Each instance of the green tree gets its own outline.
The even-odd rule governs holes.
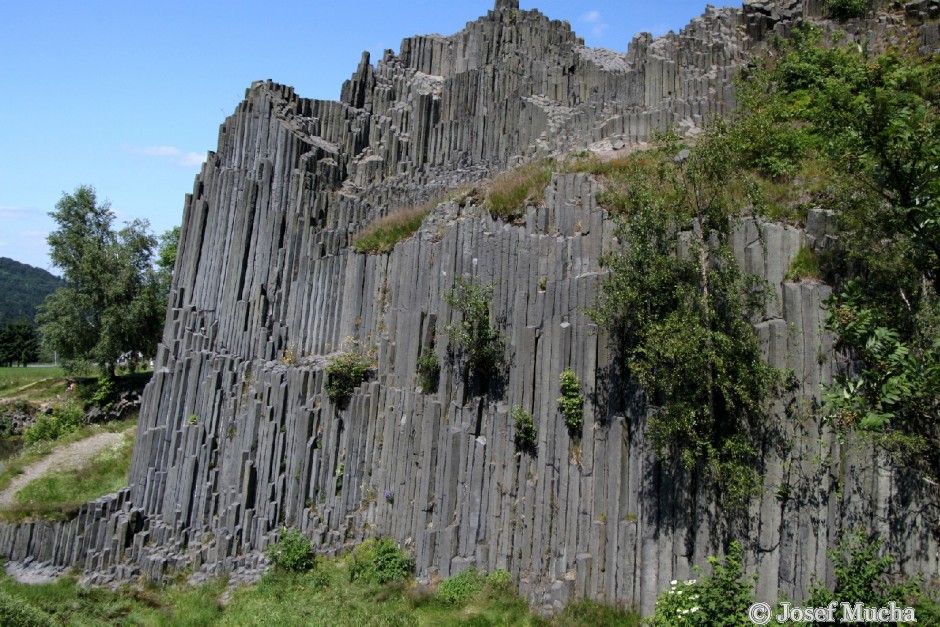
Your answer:
[[[827,277],[837,287],[828,305],[827,326],[838,334],[839,346],[855,361],[826,392],[828,415],[841,430],[856,428],[869,435],[906,464],[915,463],[935,475],[940,475],[936,417],[940,407],[940,309],[937,292],[940,268],[940,62],[935,54],[924,57],[896,50],[876,57],[857,46],[823,48],[819,30],[805,29],[784,46],[776,65],[760,68],[750,76],[749,102],[779,110],[785,133],[798,130],[828,165],[834,182],[821,202],[838,216],[840,250],[826,263]]]
[[[156,264],[157,264],[162,293],[167,297],[171,288],[179,242],[180,232],[180,226],[174,226],[160,236]]]
[[[465,376],[480,383],[487,383],[497,375],[503,364],[504,343],[502,335],[492,322],[491,303],[493,292],[493,285],[480,285],[471,277],[457,277],[451,290],[444,295],[446,302],[460,315],[460,319],[447,326],[452,349],[456,354]]]
[[[32,324],[26,321],[16,321],[18,322],[7,323],[0,332],[0,365],[8,366],[17,364],[25,367],[30,363],[37,361],[39,357],[39,346],[38,337]]]
[[[623,247],[604,260],[609,272],[591,318],[608,328],[617,342],[624,367],[641,384],[654,411],[649,424],[649,437],[661,453],[677,455],[689,469],[701,465],[710,471],[731,505],[743,506],[760,485],[753,463],[752,430],[759,428],[765,400],[779,380],[779,372],[763,363],[751,321],[767,300],[761,281],[740,271],[729,242],[733,219],[739,208],[731,194],[740,175],[735,168],[733,136],[723,124],[716,124],[692,147],[662,141],[654,158],[656,171],[641,165],[626,174],[621,191],[608,194],[605,201],[621,211],[619,234]]]
[[[146,221],[135,220],[116,232],[113,228],[114,216],[107,203],[98,204],[94,188],[81,185],[72,195],[64,194],[51,215],[59,227],[48,237],[53,265],[62,271],[65,285],[47,298],[38,317],[44,344],[58,352],[66,366],[72,368],[83,362],[98,362],[108,377],[113,377],[115,365],[122,353],[152,355],[161,334],[165,302],[160,291],[160,281],[152,265],[156,239],[149,233]]]

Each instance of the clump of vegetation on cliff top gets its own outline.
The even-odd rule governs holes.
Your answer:
[[[424,220],[439,202],[435,201],[421,206],[396,210],[376,220],[353,238],[352,247],[356,252],[366,254],[382,254],[391,252],[396,244],[412,236],[420,227]]]
[[[529,203],[539,201],[546,187],[550,183],[555,161],[546,159],[524,165],[506,172],[495,179],[490,185],[485,202],[485,206],[493,216],[508,221],[515,221],[524,217],[525,208]]]

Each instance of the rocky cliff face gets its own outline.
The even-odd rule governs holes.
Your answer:
[[[868,450],[844,447],[811,413],[832,373],[832,339],[824,332],[820,304],[829,293],[825,285],[784,282],[784,272],[801,246],[827,244],[826,216],[814,212],[805,231],[748,218],[736,230],[735,244],[741,266],[776,285],[777,297],[758,327],[768,361],[796,372],[801,391],[780,401],[762,453],[763,494],[745,517],[725,517],[706,482],[655,456],[644,438],[646,411],[638,402],[622,407],[610,399],[623,396],[605,336],[586,318],[603,272],[598,259],[614,245],[613,225],[594,199],[600,184],[585,174],[558,174],[519,225],[495,221],[471,199],[441,202],[416,235],[380,257],[357,254],[348,247],[352,236],[376,218],[539,155],[586,148],[620,148],[671,124],[688,129],[732,106],[731,77],[769,32],[785,34],[819,2],[750,2],[741,9],[710,9],[676,36],[635,38],[625,54],[586,48],[567,25],[501,0],[494,10],[451,37],[412,37],[372,67],[366,54],[336,103],[301,98],[280,84],[256,83],[221,129],[218,144],[188,196],[171,301],[154,377],[145,394],[128,489],[85,506],[71,522],[0,526],[0,554],[13,561],[80,567],[94,580],[165,575],[187,565],[204,574],[253,572],[265,565],[263,552],[284,525],[300,527],[326,553],[373,535],[390,535],[414,549],[419,573],[507,568],[520,580],[523,593],[547,609],[583,595],[652,608],[657,593],[736,538],[746,541],[749,569],[760,574],[758,598],[802,597],[813,574],[831,579],[825,555],[840,529],[862,524],[883,534],[907,571],[938,573],[934,487],[915,483]],[[493,310],[508,341],[502,393],[476,397],[447,363],[445,326],[457,316],[443,297],[460,275],[494,286]],[[377,376],[357,389],[344,410],[332,404],[325,391],[324,357],[346,348],[349,337],[378,351]],[[570,366],[588,393],[583,442],[571,441],[557,406],[559,374]],[[516,453],[509,411],[516,404],[532,412],[539,432],[537,455]],[[438,392],[425,395],[416,383],[416,361],[423,349],[434,349],[444,366]]]

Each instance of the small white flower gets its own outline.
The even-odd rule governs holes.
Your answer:
[[[682,610],[681,612],[681,609],[678,609],[676,610],[677,614],[681,614]]]
[[[673,580],[669,583],[673,586],[676,586],[678,582],[678,580]]]
[[[699,595],[697,594],[693,595],[692,595],[689,597],[693,600],[697,600],[699,597]]]
[[[700,608],[699,606],[695,606],[690,609],[690,612],[694,613],[700,610]]]
[[[691,585],[695,584],[698,581],[694,579],[691,579],[686,581],[686,584]]]
[[[680,590],[676,592],[678,593],[676,594],[680,595],[684,592],[681,590]]]
[[[689,612],[689,610],[683,610],[682,613],[683,615],[687,615]]]

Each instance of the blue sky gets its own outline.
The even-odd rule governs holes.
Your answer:
[[[62,195],[85,183],[95,186],[100,200],[108,200],[120,221],[146,218],[156,234],[181,222],[183,203],[206,152],[216,147],[219,124],[232,112],[253,80],[270,79],[294,86],[299,96],[337,99],[343,81],[356,69],[362,50],[370,50],[374,62],[387,47],[397,51],[402,37],[435,32],[449,36],[493,7],[493,0],[474,0],[451,4],[437,0],[333,2],[285,0],[270,5],[240,0],[219,1],[75,0],[18,2],[11,0],[0,5],[0,20],[4,25],[0,48],[0,255],[51,270],[45,238],[54,225],[48,214]],[[522,9],[537,8],[553,19],[567,20],[588,45],[624,51],[634,33],[647,30],[657,35],[679,28],[704,11],[706,0],[563,2],[559,0],[521,0]]]

